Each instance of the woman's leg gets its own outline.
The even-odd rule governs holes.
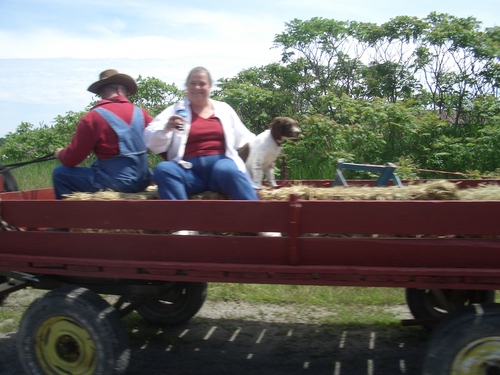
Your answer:
[[[238,170],[236,165],[233,160],[225,157],[219,160],[215,163],[213,165],[209,186],[209,190],[225,193],[229,195],[230,199],[239,200],[257,200],[258,196],[254,189],[251,185],[246,175]]]
[[[154,180],[158,187],[158,192],[161,199],[183,200],[188,198],[188,196],[206,190],[205,185],[203,182],[192,169],[185,169],[177,163],[172,161],[165,161],[157,164],[154,170]]]
[[[165,161],[157,164],[154,170],[154,180],[158,187],[158,192],[161,199],[168,199],[177,200],[188,199],[185,186],[185,170],[175,162]]]

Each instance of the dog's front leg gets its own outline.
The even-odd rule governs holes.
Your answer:
[[[263,170],[262,169],[262,160],[258,159],[254,160],[251,167],[252,171],[252,178],[255,185],[258,189],[262,189]]]
[[[268,182],[272,187],[276,187],[278,186],[275,180],[275,177],[274,162],[270,167],[265,169],[265,172],[266,178]]]

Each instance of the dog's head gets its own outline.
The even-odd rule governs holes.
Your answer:
[[[299,127],[297,122],[293,119],[288,117],[275,117],[270,124],[270,127],[272,136],[279,145],[287,139],[296,140],[300,137],[301,131]]]

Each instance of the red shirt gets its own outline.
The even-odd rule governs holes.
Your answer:
[[[184,159],[200,156],[223,154],[225,153],[225,142],[224,135],[220,121],[217,117],[213,116],[207,119],[200,117],[193,112],[191,126],[184,154]]]
[[[109,159],[119,154],[118,138],[115,132],[101,116],[96,111],[88,111],[79,122],[76,128],[75,134],[69,146],[62,150],[59,156],[61,163],[69,167],[73,167],[79,164],[94,151],[97,158],[102,159]],[[134,106],[126,97],[120,96],[99,101],[94,107],[102,107],[112,112],[123,120],[128,124],[131,123]],[[153,118],[148,114],[146,110],[142,109],[144,120],[144,128]]]

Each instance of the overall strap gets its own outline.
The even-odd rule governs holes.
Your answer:
[[[114,130],[118,137],[120,156],[136,155],[146,153],[147,149],[143,139],[143,133],[144,117],[140,108],[134,105],[134,110],[130,126],[118,116],[112,112],[103,108],[94,108],[93,110],[97,112],[109,125]]]

